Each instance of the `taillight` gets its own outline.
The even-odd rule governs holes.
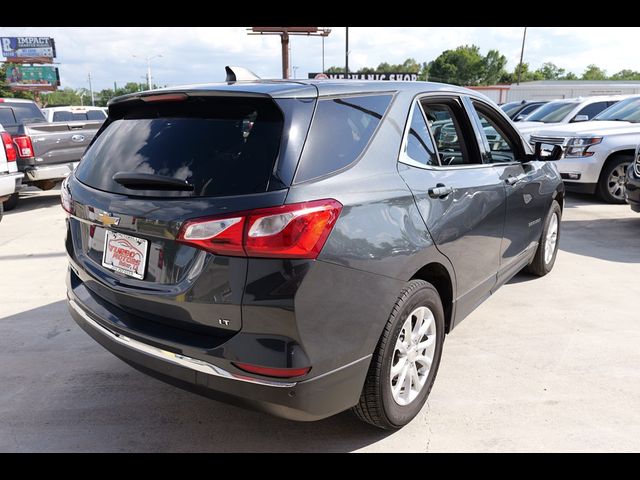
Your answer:
[[[304,258],[315,259],[322,249],[342,209],[342,205],[334,199],[328,199],[235,213],[227,216],[210,217],[186,221],[181,228],[177,238],[179,242],[194,246],[220,255],[281,258]]]
[[[17,152],[13,143],[12,138],[10,134],[6,132],[1,132],[0,137],[5,149],[7,160],[9,162],[17,160]]]
[[[61,205],[64,210],[69,214],[73,214],[73,209],[72,198],[67,186],[68,181],[68,177],[63,180],[61,187]]]
[[[26,158],[35,157],[34,153],[31,138],[28,136],[14,136],[13,139],[15,145],[16,145],[18,153],[22,158]]]
[[[234,365],[240,369],[250,373],[260,374],[261,375],[282,378],[289,378],[301,376],[306,374],[310,371],[311,367],[299,368],[274,368],[242,363],[234,363]]]

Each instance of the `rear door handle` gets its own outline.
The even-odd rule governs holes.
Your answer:
[[[444,198],[453,192],[453,188],[449,186],[446,186],[442,184],[438,184],[437,186],[432,188],[428,189],[428,193],[430,197],[435,198]]]
[[[526,174],[521,174],[517,176],[510,176],[504,180],[506,183],[511,186],[516,184],[526,178]]]

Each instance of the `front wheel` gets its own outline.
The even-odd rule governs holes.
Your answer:
[[[440,361],[444,339],[444,313],[440,297],[436,289],[428,282],[421,280],[412,280],[404,288],[396,301],[373,356],[359,403],[353,409],[357,416],[362,420],[382,429],[397,429],[407,424],[418,414],[425,403],[434,382]]]
[[[551,207],[546,218],[539,244],[534,258],[527,268],[527,271],[538,276],[543,276],[549,273],[553,269],[557,254],[560,235],[561,209],[557,201],[553,199]]]
[[[633,155],[619,155],[607,162],[602,171],[598,184],[597,193],[599,197],[607,203],[620,204],[625,204],[625,189],[626,169],[633,160]]]

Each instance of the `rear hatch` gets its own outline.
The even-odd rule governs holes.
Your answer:
[[[178,94],[132,99],[112,104],[105,127],[95,139],[74,174],[63,187],[71,196],[72,204],[67,243],[76,281],[95,300],[126,314],[184,329],[213,334],[233,333],[241,328],[241,305],[247,269],[247,258],[218,255],[176,241],[179,231],[185,220],[284,204],[289,182],[279,175],[288,157],[297,158],[301,146],[291,147],[305,137],[314,103],[291,99],[274,99],[266,95],[216,95],[209,91],[206,96]],[[290,130],[294,103],[307,112],[298,127],[303,129],[295,139],[283,133]]]

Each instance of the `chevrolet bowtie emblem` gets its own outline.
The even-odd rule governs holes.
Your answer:
[[[120,218],[118,217],[112,216],[107,213],[102,213],[98,215],[97,219],[105,226],[116,226],[119,224]]]

